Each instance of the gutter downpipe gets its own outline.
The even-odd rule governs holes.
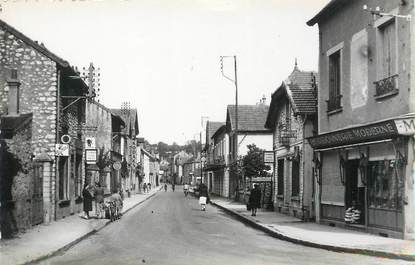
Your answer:
[[[302,145],[303,145],[302,152],[303,153],[302,160],[302,166],[303,168],[302,173],[303,171],[302,178],[302,190],[301,201],[302,217],[302,221],[305,221],[306,219],[304,215],[305,211],[304,207],[304,203],[305,181],[305,158],[305,147],[306,143],[305,138],[305,125],[308,117],[305,113],[304,120],[302,123],[303,138]],[[309,218],[308,216],[307,219]]]

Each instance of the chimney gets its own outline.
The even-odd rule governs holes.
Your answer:
[[[17,70],[12,68],[11,73],[11,78],[7,80],[8,88],[9,89],[8,94],[8,115],[15,116],[19,115],[19,106],[20,88],[20,84],[22,84],[18,81]]]

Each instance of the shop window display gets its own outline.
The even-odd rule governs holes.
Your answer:
[[[368,193],[369,208],[377,208],[394,210],[398,210],[402,209],[402,199],[403,183],[401,169],[397,167],[395,160],[385,160],[379,161],[370,161],[368,165]]]

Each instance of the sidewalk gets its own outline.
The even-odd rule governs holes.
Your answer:
[[[74,214],[61,220],[47,224],[43,224],[36,226],[24,233],[13,239],[0,241],[0,264],[4,265],[29,264],[53,255],[60,251],[67,249],[89,236],[95,233],[103,228],[111,222],[107,219],[87,219],[80,218],[78,214]],[[123,208],[123,213],[127,212],[148,199],[154,196],[161,188],[161,186],[151,190],[148,194],[136,194],[124,199]]]
[[[299,219],[286,215],[275,212],[258,211],[257,216],[252,217],[250,212],[246,211],[246,205],[223,198],[216,197],[211,199],[212,204],[226,211],[240,220],[277,238],[298,244],[340,252],[369,255],[390,258],[394,258],[415,261],[415,241],[403,240],[382,237],[361,232],[322,225],[310,222],[303,222]]]

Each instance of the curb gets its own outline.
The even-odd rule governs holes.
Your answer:
[[[393,253],[374,250],[354,248],[343,247],[339,246],[328,245],[315,243],[316,242],[307,241],[287,236],[283,234],[269,228],[262,224],[248,218],[236,212],[218,204],[211,200],[211,204],[223,210],[234,217],[238,220],[254,228],[262,231],[275,238],[297,244],[303,245],[309,247],[324,249],[330,251],[346,253],[354,254],[358,254],[377,257],[392,259],[397,259],[409,261],[415,261],[415,255],[399,254]]]
[[[76,239],[62,247],[49,253],[42,256],[23,263],[20,265],[27,265],[45,260],[54,256],[62,252],[66,251],[72,247],[85,239],[101,230],[105,227],[112,223],[114,223],[109,220],[106,221],[106,222],[94,229],[80,237]],[[155,196],[161,189],[160,187],[157,191],[147,197],[143,200],[133,205],[133,206],[126,210],[122,213],[123,215]]]

